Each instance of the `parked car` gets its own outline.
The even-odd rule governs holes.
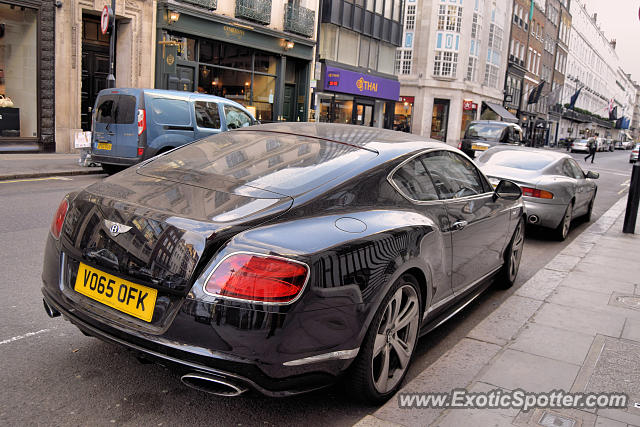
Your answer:
[[[615,140],[614,143],[614,148],[617,149],[622,150],[626,149],[626,143],[620,140]]]
[[[588,148],[589,140],[590,139],[581,139],[574,141],[571,145],[571,150],[570,148],[571,153],[578,152],[589,152],[589,146]]]
[[[600,177],[598,173],[589,171],[585,173],[572,157],[565,153],[519,147],[494,147],[478,158],[477,163],[486,175],[495,183],[502,179],[510,179],[522,188],[528,223],[553,229],[558,240],[563,240],[567,237],[572,219],[581,216],[590,220],[598,186],[592,180]]]
[[[502,143],[517,145],[522,144],[522,129],[516,124],[507,122],[482,120],[484,121],[473,121],[467,126],[464,137],[459,146],[460,149],[471,158],[475,158],[476,152],[482,152],[495,145]]]
[[[640,150],[640,144],[635,144],[635,145],[630,154],[630,160],[629,158],[630,163],[634,163],[639,160],[638,159]]]
[[[147,359],[175,365],[188,386],[223,395],[239,395],[249,388],[271,396],[284,396],[324,387],[346,374],[353,395],[375,403],[390,398],[401,385],[419,336],[429,332],[482,292],[492,282],[509,288],[516,278],[523,246],[524,210],[520,187],[505,179],[494,190],[484,174],[457,149],[410,134],[358,126],[312,123],[281,123],[249,127],[212,136],[159,156],[64,197],[56,213],[47,239],[42,277],[45,308],[50,317],[62,314],[84,333],[125,346]]]
[[[155,89],[118,89],[103,89],[97,96],[93,115],[92,138],[92,160],[101,163],[105,172],[111,174],[156,155],[201,138],[232,129],[253,125],[258,123],[251,113],[238,103],[222,98],[205,94]]]
[[[601,152],[604,151],[613,151],[612,147],[611,146],[611,140],[606,138],[600,137],[596,137],[597,151]]]

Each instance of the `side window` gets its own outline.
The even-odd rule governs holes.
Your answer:
[[[396,171],[391,179],[404,195],[414,200],[423,201],[438,200],[438,195],[431,179],[420,157],[411,160]]]
[[[154,123],[165,125],[187,126],[192,125],[191,120],[190,103],[186,101],[168,98],[153,98],[151,104],[151,111]]]
[[[569,159],[568,161],[573,171],[574,177],[577,179],[584,179],[585,177],[584,171],[581,168],[573,159]]]
[[[457,154],[445,151],[431,153],[423,159],[424,163],[431,176],[441,198],[446,199],[471,196],[484,193],[488,191],[488,185],[471,162]]]
[[[236,107],[226,104],[224,104],[224,110],[226,119],[227,127],[230,129],[235,129],[252,125],[252,120],[250,116],[240,109]]]
[[[568,177],[573,178],[574,178],[574,174],[573,169],[570,164],[568,160],[564,160],[562,164],[562,174]]]
[[[196,101],[194,106],[195,110],[195,114],[197,126],[203,128],[220,129],[221,125],[218,104],[214,102]]]

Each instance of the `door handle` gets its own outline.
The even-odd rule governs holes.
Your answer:
[[[452,224],[451,229],[453,231],[461,230],[466,227],[466,226],[468,223],[467,221],[461,220],[462,221],[458,221]]]

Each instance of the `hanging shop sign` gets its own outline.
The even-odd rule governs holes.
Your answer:
[[[324,88],[326,90],[334,91],[383,99],[398,101],[399,97],[400,84],[398,81],[356,72],[342,69],[335,67],[327,66],[325,71]]]

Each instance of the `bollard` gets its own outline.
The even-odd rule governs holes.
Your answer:
[[[629,233],[633,234],[635,232],[635,228],[640,198],[640,160],[637,160],[632,169],[632,173],[626,209],[623,228],[623,233]]]

